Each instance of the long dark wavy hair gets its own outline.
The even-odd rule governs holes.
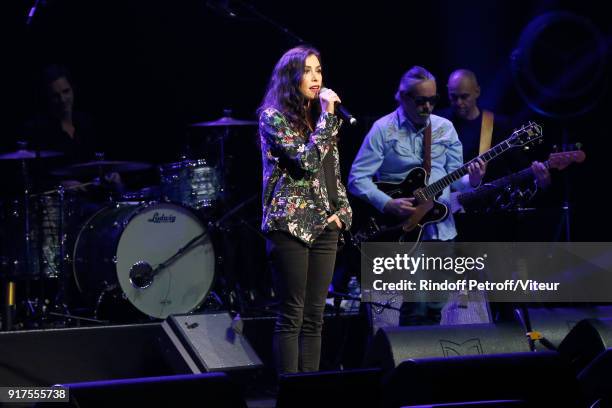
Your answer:
[[[310,127],[308,123],[312,123],[313,114],[319,114],[321,109],[318,98],[312,101],[309,109],[307,109],[308,100],[304,96],[299,89],[304,70],[305,61],[309,55],[314,55],[321,61],[320,52],[311,46],[298,46],[287,51],[276,64],[270,79],[265,96],[257,112],[258,116],[267,108],[275,108],[284,114],[297,131],[302,134],[307,133]]]

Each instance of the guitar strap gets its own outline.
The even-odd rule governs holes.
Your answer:
[[[494,113],[483,109],[480,138],[479,155],[480,155],[490,149],[492,140],[493,129],[494,121]]]
[[[423,142],[423,166],[427,174],[427,178],[426,182],[428,182],[431,171],[431,150],[432,136],[431,121],[425,129],[423,135],[424,135]]]

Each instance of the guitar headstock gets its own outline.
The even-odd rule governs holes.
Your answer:
[[[534,122],[529,122],[529,123],[514,131],[507,141],[511,146],[528,148],[530,144],[531,145],[535,143],[542,143],[543,139],[543,134],[541,126]]]
[[[548,160],[548,167],[560,170],[564,169],[572,163],[582,163],[586,158],[586,154],[581,150],[573,150],[569,151],[556,152],[551,153]],[[581,147],[577,143],[576,147]]]

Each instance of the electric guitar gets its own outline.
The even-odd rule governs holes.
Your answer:
[[[536,178],[530,166],[518,172],[492,181],[487,183],[473,191],[461,193],[459,192],[451,192],[450,207],[452,213],[463,209],[476,210],[487,210],[493,206],[502,209],[509,207],[513,201],[511,196],[509,205],[506,200],[501,200],[501,196],[507,192],[512,194],[512,191],[506,191],[512,186],[516,186],[532,180]],[[548,160],[543,164],[549,169],[563,170],[572,163],[582,163],[586,158],[585,152],[579,150],[551,153]]]
[[[468,166],[479,158],[486,163],[513,148],[524,147],[541,140],[543,136],[541,126],[535,123],[530,123],[513,132],[510,137],[444,177],[428,185],[427,182],[429,175],[423,167],[416,167],[411,169],[403,181],[399,183],[376,182],[377,187],[393,199],[414,197],[415,210],[409,218],[401,219],[392,215],[376,212],[370,219],[369,225],[365,227],[366,231],[359,231],[354,237],[354,241],[359,242],[363,240],[411,242],[418,243],[421,238],[423,230],[428,225],[442,221],[449,215],[449,208],[437,200],[445,188],[468,173]]]

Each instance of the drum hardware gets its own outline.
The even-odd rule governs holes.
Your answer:
[[[66,227],[65,210],[67,210],[65,193],[90,185],[98,185],[98,181],[88,182],[41,192],[35,192],[28,165],[40,159],[63,156],[61,152],[27,150],[25,142],[20,142],[18,151],[0,155],[0,160],[19,160],[23,191],[21,200],[16,200],[9,217],[14,220],[10,233],[20,230],[23,235],[21,242],[7,244],[5,250],[10,251],[11,255],[2,254],[3,269],[7,271],[7,276],[13,287],[11,300],[14,301],[15,296],[25,296],[17,304],[22,305],[25,319],[21,324],[31,325],[38,328],[50,316],[79,320],[86,320],[87,318],[70,314],[66,294],[69,275],[65,271],[65,263],[70,260],[66,253]],[[48,278],[57,279],[57,288],[53,301],[46,298]],[[15,295],[13,280],[22,280],[23,284],[18,295]],[[2,325],[2,330],[10,330],[14,324],[9,320]],[[36,288],[37,297],[32,297],[32,287]],[[36,285],[32,286],[32,279],[36,279]],[[14,313],[16,308],[14,303],[11,307]],[[134,165],[128,169],[136,169]]]
[[[216,120],[204,122],[194,123],[188,126],[193,127],[222,127],[245,126],[254,126],[258,124],[257,121],[243,120],[235,119],[231,117],[232,109],[224,109],[224,116]]]
[[[28,275],[32,266],[31,262],[33,258],[32,243],[32,231],[31,196],[31,192],[34,188],[28,166],[29,161],[36,161],[46,158],[63,156],[63,153],[53,151],[31,150],[26,149],[28,143],[19,141],[17,151],[0,155],[0,160],[19,160],[20,164],[21,181],[23,189],[22,199],[23,211],[23,229],[22,231],[23,237],[21,241],[23,248],[18,248],[12,263],[14,268],[12,272],[15,276],[8,279],[18,278],[20,274],[24,275]],[[40,288],[41,294],[44,298],[44,286],[45,268],[41,261],[44,255],[40,241],[42,234],[42,229],[40,223],[38,223],[37,234],[39,262],[38,263],[38,270],[33,274],[40,278],[41,283]],[[12,286],[9,279],[10,299],[15,304],[15,292],[14,283]],[[3,327],[3,330],[12,330],[12,323],[9,319]],[[15,210],[15,215],[19,215],[19,211]],[[42,312],[42,305],[40,305],[39,312]]]
[[[55,151],[31,150],[26,149],[28,143],[21,141],[17,142],[19,149],[15,151],[3,154],[0,155],[0,160],[29,160],[41,158],[46,158],[63,156],[63,153]]]
[[[232,128],[246,126],[256,126],[259,122],[250,120],[243,120],[232,118],[232,109],[223,109],[224,116],[216,120],[196,123],[191,124],[190,127],[195,128],[219,128],[223,131],[218,139],[219,157],[218,161],[220,185],[220,193],[222,200],[226,193],[227,189],[226,187],[225,144],[230,135]]]
[[[13,322],[15,314],[15,309],[16,305],[15,300],[15,282],[8,280],[4,284],[5,292],[5,306],[3,315],[2,326],[2,330],[9,331],[13,329]]]
[[[68,324],[72,320],[79,322],[86,322],[104,325],[111,323],[107,320],[101,320],[99,319],[80,316],[74,315],[68,312],[68,313],[49,312],[48,315],[59,318],[64,319]]]
[[[91,185],[106,187],[105,194],[108,193],[104,200],[115,201],[117,192],[122,193],[122,186],[120,182],[120,178],[115,176],[121,173],[139,172],[150,169],[154,166],[150,163],[129,161],[111,161],[105,160],[105,153],[96,151],[95,156],[96,160],[88,162],[74,164],[63,168],[52,170],[50,174],[57,177],[61,177],[73,179],[94,179],[90,182],[68,187],[76,189]]]
[[[227,219],[228,220],[246,206],[254,201],[258,198],[258,195],[254,195],[235,206],[230,210],[223,215],[220,219],[213,223],[215,228],[219,228],[226,223]]]
[[[45,319],[50,316],[65,318],[69,320],[73,319],[79,321],[87,319],[86,317],[74,315],[69,309],[70,299],[68,299],[68,287],[70,283],[70,276],[66,271],[66,264],[70,262],[70,258],[67,254],[66,248],[67,234],[67,218],[72,218],[72,211],[77,211],[73,201],[70,205],[66,204],[66,191],[74,190],[60,186],[56,189],[30,195],[37,199],[39,217],[37,221],[38,231],[37,241],[40,255],[38,261],[41,268],[45,269],[44,276],[40,279],[42,287],[45,283],[44,278],[56,278],[57,286],[53,301],[46,300],[37,304],[43,305],[39,309],[39,319]],[[93,182],[80,184],[74,188],[86,185],[97,184]],[[40,295],[44,298],[44,292]]]
[[[81,189],[81,188],[93,185],[101,185],[97,179],[96,181],[86,182],[73,185],[69,186],[58,186],[58,188],[34,194],[30,194],[30,197],[34,197],[47,196],[57,194],[63,194],[67,191]]]
[[[130,268],[129,273],[130,283],[136,288],[144,289],[148,288],[151,284],[153,280],[154,276],[154,270],[148,262],[144,261],[138,261]]]
[[[58,266],[59,286],[57,295],[55,300],[56,304],[62,305],[64,309],[67,309],[65,298],[67,282],[66,281],[66,276],[64,268],[65,262],[65,247],[64,224],[64,213],[63,215],[65,192],[64,188],[60,186],[58,190],[59,204],[58,230],[59,258]]]
[[[159,202],[161,199],[161,190],[159,186],[148,186],[138,190],[124,191],[120,196],[117,201],[122,202]]]
[[[26,327],[31,326],[34,328],[41,328],[43,322],[49,323],[50,318],[54,318],[61,319],[55,322],[60,326],[63,327],[69,326],[73,321],[77,323],[78,327],[83,322],[99,324],[106,324],[110,323],[109,321],[101,320],[94,317],[92,318],[73,314],[66,304],[62,304],[54,303],[49,299],[28,298],[25,305],[27,309],[30,318],[25,321]]]
[[[244,314],[248,304],[253,302],[254,298],[252,291],[244,290],[239,283],[238,272],[230,268],[223,268],[223,285],[226,292],[224,297],[226,297],[229,308],[234,311]],[[253,195],[235,206],[225,213],[218,220],[209,222],[209,228],[222,234],[227,234],[233,229],[229,224],[230,219],[234,218],[242,210],[248,205],[256,201],[259,195]],[[250,228],[249,224],[240,217],[236,217],[240,220],[241,225],[246,226]],[[253,231],[265,241],[265,236],[258,230]],[[223,257],[219,256],[219,263],[223,265],[227,265]]]
[[[54,170],[50,172],[52,175],[61,177],[84,178],[92,178],[99,177],[102,181],[105,174],[116,173],[134,172],[147,170],[153,167],[151,164],[142,162],[118,161],[107,161],[102,159],[94,161],[76,164],[60,169]]]

